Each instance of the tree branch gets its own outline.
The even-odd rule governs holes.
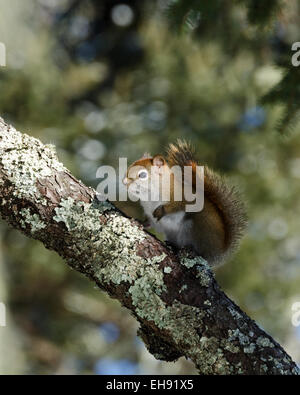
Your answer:
[[[0,209],[2,217],[11,225],[28,236],[41,241],[48,248],[56,251],[74,269],[85,274],[112,297],[118,299],[122,305],[128,308],[140,323],[139,333],[149,350],[156,358],[171,361],[183,356],[192,360],[201,374],[299,374],[298,368],[277,342],[261,329],[220,290],[207,263],[199,257],[193,257],[189,252],[183,252],[178,255],[144,230],[141,224],[127,217],[108,202],[99,202],[95,191],[74,178],[57,159],[53,146],[43,144],[38,140],[15,130],[0,118]]]

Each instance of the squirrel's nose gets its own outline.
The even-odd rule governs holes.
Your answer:
[[[122,179],[124,185],[127,185],[129,183],[129,179],[126,177],[124,177],[123,180]]]

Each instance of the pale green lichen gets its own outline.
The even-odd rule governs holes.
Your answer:
[[[166,315],[165,305],[159,296],[165,288],[163,281],[163,277],[162,272],[157,273],[156,274],[154,270],[149,272],[151,281],[149,284],[149,277],[147,276],[139,278],[135,281],[133,285],[129,288],[129,292],[132,297],[132,302],[136,309],[137,314],[142,318],[146,318],[152,320],[157,323],[160,328],[163,328],[165,323],[164,319]],[[152,280],[154,275],[155,281]]]
[[[167,274],[171,273],[172,269],[171,267],[165,267],[164,269],[164,273],[168,273]]]
[[[118,285],[122,282],[134,283],[138,278],[153,278],[154,285],[149,281],[145,282],[143,291],[146,295],[149,287],[155,286],[158,292],[157,282],[152,272],[152,277],[149,274],[152,267],[165,259],[166,254],[164,253],[151,259],[145,259],[138,255],[136,249],[136,245],[144,240],[145,234],[136,226],[131,224],[130,220],[115,212],[111,212],[104,226],[99,219],[100,214],[112,208],[111,204],[106,202],[91,203],[75,202],[71,197],[62,201],[59,207],[55,209],[56,214],[53,218],[55,221],[64,223],[69,232],[80,238],[77,244],[77,249],[83,251],[88,248],[87,254],[90,260],[98,257],[101,262],[99,266],[94,267],[94,275],[99,281]],[[162,277],[162,271],[159,272]]]
[[[198,255],[197,257],[192,258],[184,257],[181,258],[180,263],[188,268],[191,268],[196,267],[197,272],[196,277],[200,279],[200,284],[205,287],[208,287],[211,281],[212,272],[208,262]]]
[[[274,346],[274,344],[266,337],[261,336],[257,339],[256,343],[258,343],[256,344],[262,347],[269,347],[273,348]]]
[[[210,271],[208,272],[206,267],[197,266],[197,272],[196,277],[200,280],[200,284],[205,287],[207,287],[209,286],[211,282],[211,278],[210,276],[211,272]]]
[[[236,319],[242,319],[243,317],[240,312],[239,312],[231,306],[228,306],[228,309],[231,315]]]
[[[232,353],[236,353],[240,351],[239,347],[234,344],[233,342],[228,340],[228,339],[225,338],[220,341],[220,345],[224,350],[229,351]]]
[[[238,353],[240,351],[239,347],[227,341],[221,341],[221,345],[222,344],[224,349],[227,351],[231,352],[232,353]]]
[[[151,259],[145,259],[138,255],[136,249],[136,244],[143,241],[145,236],[138,227],[132,225],[128,219],[111,213],[109,220],[101,232],[99,241],[104,248],[103,255],[109,255],[109,259],[105,263],[96,273],[98,278],[105,282],[112,282],[115,284],[119,284],[124,281],[132,283],[140,277],[147,278],[153,282],[159,282],[155,276],[156,272],[150,274],[152,267],[163,261],[167,257],[165,253],[154,257]],[[161,271],[158,272],[162,275]]]
[[[248,345],[250,342],[250,340],[248,336],[244,334],[237,328],[238,329],[233,330],[229,329],[228,332],[228,336],[229,334],[228,340],[231,341],[238,339],[240,344],[244,346],[244,345]]]
[[[188,268],[189,268],[195,267],[193,266],[201,264],[203,265],[207,262],[204,259],[199,256],[192,258],[183,257],[180,262],[180,263]]]
[[[275,359],[274,361],[273,361],[277,369],[281,371],[284,371],[283,367],[284,369],[284,367],[282,363]]]
[[[236,338],[241,344],[251,348],[250,339],[238,330],[229,332],[229,339],[220,339],[213,337],[202,337],[199,342],[199,324],[207,313],[199,308],[183,304],[176,300],[170,305],[166,305],[160,297],[166,289],[163,279],[163,273],[158,264],[164,260],[167,255],[163,254],[152,259],[148,259],[141,257],[136,249],[138,243],[143,241],[146,236],[138,227],[132,224],[130,220],[114,212],[109,213],[104,224],[99,220],[99,214],[111,209],[110,205],[76,202],[71,198],[61,201],[60,206],[56,208],[54,220],[65,224],[66,228],[72,235],[72,242],[68,247],[73,251],[73,265],[91,265],[90,274],[101,282],[119,284],[124,280],[131,284],[129,291],[138,316],[151,320],[159,327],[172,333],[172,339],[185,351],[185,355],[195,361],[201,369],[201,373],[213,373],[226,374],[236,372],[236,366],[231,366],[225,357],[222,348],[233,353],[238,352],[238,347],[230,342]],[[50,168],[61,171],[65,168],[57,162],[54,150],[51,146],[45,147],[37,140],[21,134],[12,129],[7,135],[1,136],[0,145],[0,152],[3,166],[10,179],[16,186],[17,193],[22,197],[38,197],[35,180],[51,175]],[[181,263],[190,268],[199,266],[197,275],[203,284],[207,284],[209,279],[209,266],[201,257],[193,259],[184,258]],[[35,222],[35,232],[41,224],[27,211],[23,211],[24,223],[28,221]],[[184,284],[180,291],[184,290],[188,287]],[[238,364],[239,373],[243,373]],[[188,327],[189,336],[185,335]],[[44,197],[39,197],[42,202]],[[160,357],[159,353],[155,356]]]
[[[296,367],[295,366],[292,370],[292,373],[295,375],[300,375],[300,368]]]
[[[71,197],[62,201],[59,207],[55,209],[56,214],[53,219],[57,222],[63,222],[68,230],[77,241],[76,245],[74,249],[82,252],[86,251],[87,259],[92,262],[95,258],[99,258],[101,265],[94,267],[94,276],[101,281],[119,284],[123,281],[133,281],[137,276],[137,269],[140,265],[143,259],[135,254],[135,245],[144,240],[144,235],[137,226],[133,226],[128,218],[126,218],[115,212],[111,212],[104,227],[100,220],[100,215],[112,208],[111,203],[97,201],[92,203],[75,202]],[[160,259],[156,257],[157,262]]]
[[[30,209],[27,208],[25,209],[20,210],[20,214],[24,219],[20,220],[21,225],[24,230],[27,226],[25,225],[29,225],[30,227],[31,232],[34,233],[45,228],[46,228],[46,224],[42,222],[38,214],[32,214],[30,213]]]
[[[256,347],[254,343],[252,343],[248,346],[243,348],[244,352],[247,354],[251,354],[255,351]]]
[[[147,265],[151,265],[162,262],[166,257],[167,255],[164,253],[160,254],[162,255],[155,256],[152,258],[145,261],[146,266]]]
[[[92,203],[87,203],[80,201],[76,203],[73,198],[70,197],[62,200],[59,207],[55,208],[56,215],[52,218],[57,222],[63,222],[69,231],[76,229],[79,231],[82,230],[87,230],[92,231],[96,234],[101,228],[101,224],[99,220],[99,214],[103,213],[103,212],[112,208],[111,204],[106,202]]]
[[[33,198],[43,204],[47,204],[46,200],[39,192],[36,186],[37,179],[53,175],[53,170],[60,171],[66,171],[64,167],[57,159],[54,146],[50,145],[44,145],[38,140],[25,134],[22,134],[10,126],[9,131],[3,130],[0,134],[0,149],[1,163],[6,173],[9,180],[15,185],[14,196],[21,198]]]
[[[186,284],[183,284],[180,289],[179,292],[180,294],[188,288]]]
[[[155,323],[159,328],[171,331],[174,341],[186,348],[186,356],[198,361],[203,373],[210,373],[215,370],[224,374],[230,373],[231,368],[221,349],[217,347],[219,339],[202,337],[199,345],[199,336],[197,332],[197,328],[201,319],[205,316],[205,312],[198,308],[182,304],[176,299],[171,306],[167,306],[159,296],[165,288],[162,273],[156,271],[153,267],[153,271],[149,272],[146,277],[138,278],[130,288],[129,291],[132,297],[133,306],[136,306],[136,312],[139,316]],[[236,353],[236,348],[229,343],[226,347]],[[189,336],[184,336],[187,326],[189,329]],[[155,282],[153,284],[153,278],[155,278]],[[151,285],[149,286],[149,280]]]
[[[224,355],[223,350],[218,346],[220,345],[219,340],[215,337],[209,337],[203,336],[200,340],[200,354],[197,355],[200,361],[200,366],[206,366],[207,371],[204,371],[204,373],[217,372],[224,375],[232,373],[232,368],[229,363],[226,359]]]

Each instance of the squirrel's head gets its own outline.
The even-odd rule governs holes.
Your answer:
[[[136,161],[131,164],[127,170],[126,176],[123,180],[123,182],[127,187],[130,194],[141,200],[149,200],[151,195],[151,191],[157,193],[161,194],[162,190],[162,176],[168,174],[169,174],[169,167],[166,161],[163,156],[159,155],[152,157],[147,155]]]

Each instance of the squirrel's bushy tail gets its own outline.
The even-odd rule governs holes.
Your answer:
[[[178,165],[183,168],[185,166],[191,165],[198,162],[196,161],[194,149],[189,142],[188,142],[184,140],[178,139],[176,143],[174,144],[170,144],[167,150],[167,160],[170,167],[177,165]]]
[[[234,250],[243,234],[247,223],[246,210],[239,193],[236,188],[229,186],[228,182],[221,176],[216,173],[206,166],[204,166],[204,189],[205,199],[208,199],[215,207],[223,221],[225,232],[225,249],[224,256],[217,259],[223,260],[228,254]],[[174,144],[170,144],[167,151],[167,160],[170,167],[177,165],[182,167],[187,166],[192,166],[193,170],[197,165],[197,160],[195,157],[195,151],[190,143],[180,139]]]
[[[226,255],[234,250],[237,246],[239,241],[243,235],[246,227],[247,222],[246,209],[239,192],[235,187],[229,185],[227,181],[221,176],[217,174],[207,167],[205,166],[204,174],[205,174],[204,192],[206,197],[216,206],[223,220],[225,228],[225,241]]]

